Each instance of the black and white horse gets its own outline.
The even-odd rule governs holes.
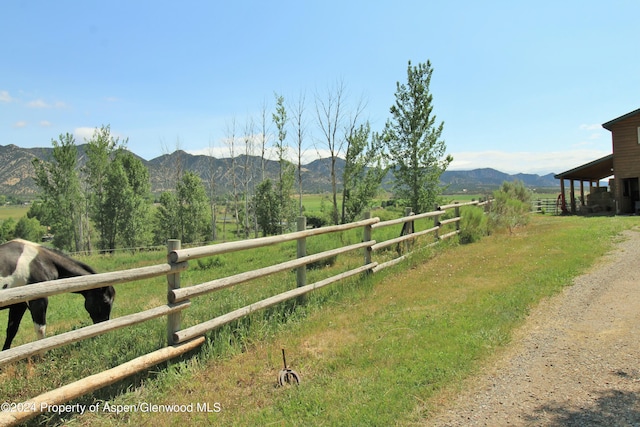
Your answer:
[[[17,239],[0,245],[0,290],[17,287],[39,282],[91,274],[95,274],[94,270],[86,264],[73,259],[62,253],[25,240]],[[48,298],[41,298],[0,308],[4,309],[9,308],[8,325],[3,350],[8,350],[16,334],[25,311],[29,309],[31,314],[38,339],[44,338],[46,326],[46,312],[48,304]],[[85,308],[95,324],[109,319],[116,290],[111,286],[98,288],[76,292],[83,295],[85,299]]]

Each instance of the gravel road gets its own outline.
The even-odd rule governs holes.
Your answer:
[[[470,382],[471,386],[458,396],[453,403],[426,421],[425,425],[436,426],[640,426],[640,231],[628,231],[623,234],[624,240],[616,244],[615,249],[585,275],[579,277],[560,294],[542,303],[534,309],[526,323],[517,333],[510,348]]]

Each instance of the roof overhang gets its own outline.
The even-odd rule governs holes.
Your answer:
[[[613,153],[604,157],[582,165],[575,168],[555,175],[555,179],[566,179],[584,181],[598,181],[613,175]]]
[[[602,127],[610,131],[612,126],[626,119],[634,116],[638,114],[640,114],[640,109],[638,109],[614,119],[603,124],[602,123]]]

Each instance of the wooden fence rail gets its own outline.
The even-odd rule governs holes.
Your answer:
[[[48,350],[163,316],[167,316],[167,347],[74,383],[43,394],[27,402],[59,404],[113,383],[115,374],[118,379],[145,370],[157,363],[175,357],[200,345],[205,333],[255,312],[293,298],[300,298],[308,293],[344,279],[365,273],[371,273],[401,262],[407,254],[383,263],[372,261],[372,253],[395,244],[405,244],[427,234],[434,233],[434,244],[441,240],[454,236],[460,232],[460,206],[482,205],[486,202],[470,202],[440,206],[433,211],[415,215],[408,210],[404,217],[383,222],[367,213],[364,220],[346,224],[306,230],[306,222],[303,217],[298,220],[298,231],[282,235],[182,249],[178,240],[168,241],[167,264],[64,279],[0,291],[0,307],[62,293],[73,292],[161,276],[167,276],[167,304],[19,346],[0,353],[0,366]],[[191,305],[190,299],[276,273],[297,268],[296,288],[281,293],[187,328],[181,329],[181,312]],[[187,261],[210,256],[279,244],[297,240],[296,259],[182,288],[179,275],[189,267]],[[364,250],[364,265],[308,285],[305,273],[308,264],[356,250]],[[310,255],[306,254],[306,239],[316,235],[346,231],[356,228],[363,228],[362,242]],[[19,414],[0,412],[0,425],[12,425],[37,415],[39,407],[48,407],[40,404],[33,406],[36,410]],[[401,236],[379,242],[373,239],[374,229],[403,224]],[[433,218],[433,226],[421,231],[414,231],[416,221]],[[450,224],[455,224],[457,229],[438,236],[439,230]],[[454,208],[454,217],[440,221],[439,217]],[[30,408],[29,404],[20,408]]]

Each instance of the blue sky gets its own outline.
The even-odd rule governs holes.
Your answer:
[[[367,102],[362,116],[370,121],[373,130],[381,130],[389,115],[397,81],[406,82],[407,62],[431,62],[434,69],[431,85],[437,121],[444,121],[443,138],[454,161],[450,169],[492,167],[505,172],[557,173],[611,153],[611,135],[599,125],[640,107],[640,57],[638,50],[640,2],[634,1],[374,1],[162,1],[3,1],[0,35],[0,145],[15,144],[22,147],[47,147],[60,133],[74,133],[78,145],[91,136],[93,128],[108,124],[115,135],[128,139],[128,149],[148,160],[179,148],[197,154],[213,148],[219,157],[228,151],[224,143],[235,123],[235,135],[241,135],[251,121],[258,122],[265,104],[270,118],[274,105],[274,91],[293,103],[304,93],[307,103],[307,156],[312,159],[322,147],[315,126],[314,99],[342,81],[348,94],[346,105],[354,109],[359,99]]]

